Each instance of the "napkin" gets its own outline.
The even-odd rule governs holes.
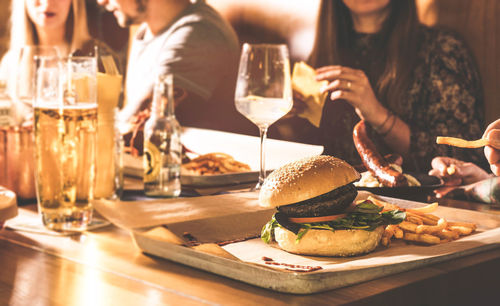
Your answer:
[[[298,114],[298,116],[306,119],[311,122],[314,126],[319,127],[323,108],[328,92],[321,93],[321,87],[328,85],[327,81],[318,82],[315,78],[316,75],[315,70],[304,62],[297,62],[294,66],[292,76],[292,88],[303,96],[306,107],[302,113]]]

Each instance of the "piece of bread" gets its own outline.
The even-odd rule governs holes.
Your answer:
[[[274,234],[276,242],[284,250],[291,253],[306,255],[333,256],[339,256],[343,257],[359,255],[373,251],[377,246],[381,238],[384,231],[384,226],[378,226],[374,231],[358,230],[338,230],[334,231],[326,230],[317,230],[311,229],[300,239],[298,243],[296,241],[297,235],[287,229],[280,227],[275,228]]]
[[[298,62],[294,64],[292,76],[292,86],[294,90],[302,95],[306,107],[303,112],[298,115],[308,120],[315,126],[319,128],[323,108],[328,92],[321,93],[321,88],[327,85],[328,81],[315,81],[316,74],[315,70],[304,62]]]
[[[301,159],[283,166],[272,172],[266,179],[260,191],[259,198],[260,205],[264,207],[274,207],[291,204],[310,199],[351,183],[360,179],[360,174],[353,167],[343,160],[331,156],[321,155]]]

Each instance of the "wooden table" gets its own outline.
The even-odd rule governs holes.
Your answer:
[[[311,295],[298,295],[278,293],[212,274],[141,253],[133,243],[128,232],[114,226],[74,236],[59,237],[0,229],[0,305],[158,305],[162,304],[187,305],[209,304],[250,305],[309,305],[324,304],[328,305],[350,303],[366,305],[387,304],[415,305],[444,303],[444,305],[459,304],[482,305],[486,303],[493,304],[500,298],[500,248],[416,270],[410,271],[339,289]],[[447,200],[440,204],[498,213],[485,205]],[[36,208],[34,204],[19,208],[21,213],[33,213]]]

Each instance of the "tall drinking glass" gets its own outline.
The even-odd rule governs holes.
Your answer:
[[[59,61],[51,57],[40,57],[36,59],[37,65],[35,79],[35,99],[34,103],[35,125],[36,179],[38,205],[44,225],[49,229],[66,231],[79,230],[84,230],[91,221],[93,212],[91,201],[93,197],[95,181],[97,110],[96,83],[97,65],[95,57],[73,57]]]
[[[35,72],[34,59],[42,57],[53,57],[55,58],[59,56],[59,51],[57,47],[53,46],[46,46],[26,45],[19,49],[18,58],[18,64],[15,75],[12,95],[15,102],[15,116],[17,122],[22,122],[27,118],[31,118],[34,95],[34,74]]]
[[[237,110],[255,124],[256,124],[260,132],[260,166],[259,179],[258,183],[254,189],[259,190],[264,181],[266,176],[265,167],[265,143],[268,127],[291,110],[293,104],[288,50],[286,45],[264,44],[252,44],[244,43],[239,65],[239,69],[235,94],[235,103]]]

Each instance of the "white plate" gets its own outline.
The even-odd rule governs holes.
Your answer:
[[[238,134],[219,131],[185,127],[182,132],[181,141],[189,150],[201,154],[216,152],[220,152],[228,154],[232,156],[237,160],[248,164],[253,171],[248,172],[214,175],[181,175],[181,183],[188,186],[207,187],[234,185],[255,182],[258,180],[259,161],[259,145],[260,141],[259,137]],[[318,155],[322,153],[324,147],[320,146],[271,139],[267,139],[266,144],[266,168],[270,170],[275,169],[289,162],[305,157]],[[124,155],[124,171],[126,175],[137,177],[142,177],[143,172],[142,163],[142,157],[137,158],[127,154]]]

